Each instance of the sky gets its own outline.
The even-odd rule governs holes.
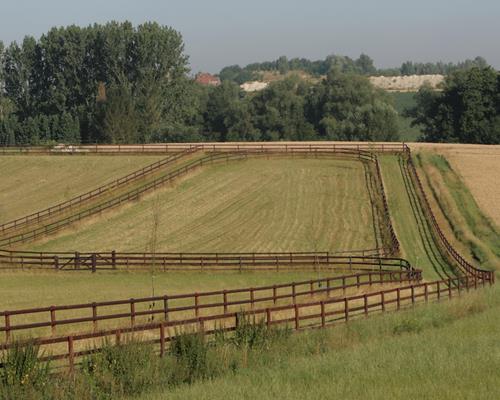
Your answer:
[[[113,20],[120,21],[128,20],[135,24],[152,21],[173,27],[183,35],[187,55],[193,72],[204,71],[215,73],[225,66],[235,64],[245,65],[249,63],[276,59],[280,56],[322,59],[331,53],[356,57],[363,52],[372,57],[379,68],[397,66],[408,60],[425,62],[456,61],[482,56],[496,68],[500,70],[500,0],[494,0],[397,0],[285,0],[214,0],[210,1],[174,0],[0,0],[0,40],[7,44],[14,40],[19,41],[26,35],[38,37],[52,27],[76,24],[81,26]]]

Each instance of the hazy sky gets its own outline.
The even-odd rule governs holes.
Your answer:
[[[281,55],[319,59],[333,53],[357,57],[362,51],[374,58],[376,65],[382,67],[396,66],[407,60],[422,61],[456,61],[481,55],[500,70],[500,0],[397,0],[286,0],[253,0],[249,1],[227,0],[198,1],[186,0],[0,0],[0,39],[6,44],[14,40],[20,40],[27,34],[38,36],[53,26],[76,24],[81,25],[112,20],[129,20],[136,24],[150,20],[173,27],[182,33],[193,70],[218,72],[222,66],[275,59]]]

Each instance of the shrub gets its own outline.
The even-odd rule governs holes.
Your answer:
[[[0,370],[0,381],[2,386],[7,388],[12,387],[43,387],[47,382],[49,375],[49,363],[38,361],[39,348],[36,344],[30,343],[23,345],[17,343],[3,355],[1,361],[3,366]]]
[[[202,333],[177,333],[171,343],[170,354],[176,359],[176,364],[174,374],[172,377],[173,383],[191,383],[196,380],[204,378],[209,376],[208,357],[208,346]]]
[[[118,395],[133,395],[138,394],[149,388],[151,384],[155,383],[158,370],[158,358],[152,346],[140,343],[129,342],[119,346],[107,345],[98,353],[87,358],[83,361],[82,370],[83,374],[88,378],[89,390],[99,393],[105,398],[113,398]]]

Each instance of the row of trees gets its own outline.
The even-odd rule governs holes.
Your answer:
[[[243,67],[236,65],[229,66],[222,69],[219,74],[221,80],[230,80],[239,84],[254,80],[259,80],[263,71],[268,71],[277,72],[283,75],[291,71],[304,71],[316,77],[325,75],[332,69],[336,69],[346,73],[354,73],[364,75],[386,75],[384,76],[439,74],[446,75],[458,70],[466,70],[474,67],[483,68],[489,66],[484,58],[478,57],[461,62],[455,63],[446,63],[442,62],[432,63],[418,63],[409,61],[405,62],[399,67],[395,68],[381,69],[376,68],[372,59],[365,54],[361,54],[356,60],[346,56],[334,55],[327,56],[324,60],[313,61],[303,58],[293,58],[289,60],[287,57],[283,56],[274,61],[258,63],[253,63]]]
[[[261,71],[270,71],[277,72],[283,75],[291,71],[303,71],[315,76],[319,76],[326,75],[330,70],[335,69],[347,73],[354,73],[364,75],[373,75],[377,71],[371,58],[365,54],[361,54],[358,59],[353,59],[347,56],[335,55],[328,56],[323,60],[312,61],[304,58],[293,58],[289,60],[286,56],[281,56],[277,60],[259,63],[252,63],[243,68],[237,65],[228,66],[222,69],[219,74],[221,80],[230,80],[240,84],[245,82],[259,79]]]
[[[386,140],[398,140],[397,115],[386,94],[372,86],[366,77],[332,70],[326,79],[315,85],[311,85],[295,76],[273,83],[265,89],[252,95],[245,95],[236,83],[226,81],[210,91],[203,114],[204,123],[200,139],[221,141],[244,140]]]
[[[134,27],[129,22],[121,23],[112,22],[104,25],[94,25],[83,28],[75,26],[52,29],[38,40],[27,36],[21,44],[13,43],[5,48],[0,44],[0,122],[1,140],[3,144],[48,142],[53,141],[75,142],[150,141],[162,131],[176,131],[190,118],[190,97],[182,95],[194,84],[187,76],[187,58],[183,52],[183,42],[180,33],[152,22]]]
[[[473,68],[468,70],[458,71],[447,77],[441,92],[434,91],[429,87],[422,87],[416,97],[416,106],[406,112],[413,119],[413,124],[421,126],[423,131],[422,141],[437,142],[456,142],[467,143],[500,144],[500,73],[490,68]]]
[[[329,59],[330,76],[320,84],[311,85],[295,77],[279,82],[256,94],[244,94],[237,84],[228,80],[216,88],[200,86],[190,78],[182,39],[179,32],[152,22],[134,27],[129,22],[82,27],[72,26],[52,29],[37,40],[27,36],[20,45],[13,43],[0,49],[0,145],[95,142],[124,143],[162,141],[319,139],[364,140],[396,139],[396,114],[383,93],[373,88],[367,79],[352,73],[366,73],[372,61],[363,55],[357,60],[335,57]],[[280,60],[277,67],[286,68],[288,60]]]
[[[366,76],[373,72],[373,61],[365,54],[354,60],[345,57],[331,56],[323,63],[283,58],[263,67],[282,71],[307,67],[327,77],[313,84],[293,75],[254,94],[244,93],[234,78],[226,78],[219,87],[201,86],[189,77],[188,61],[180,33],[152,22],[134,27],[129,22],[81,27],[73,26],[52,29],[38,40],[27,36],[21,44],[13,43],[5,48],[0,42],[0,145],[42,144],[59,142],[72,143],[135,143],[161,141],[246,140],[398,140],[397,114],[386,94],[372,86]],[[417,96],[417,106],[408,112],[415,124],[423,126],[424,140],[498,143],[500,128],[500,86],[498,74],[490,68],[477,68],[465,63],[447,78],[442,92],[434,92],[425,87]],[[247,69],[252,73],[263,68],[256,64]]]

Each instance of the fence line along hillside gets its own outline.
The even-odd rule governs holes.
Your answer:
[[[414,283],[404,286],[356,295],[330,299],[257,308],[235,312],[226,312],[204,316],[198,316],[181,320],[165,321],[140,325],[131,324],[125,327],[68,335],[35,339],[24,343],[34,344],[43,348],[48,355],[42,356],[40,360],[64,360],[73,370],[77,358],[94,353],[111,343],[118,345],[123,341],[132,339],[139,340],[144,343],[159,345],[160,356],[165,355],[166,345],[180,332],[188,332],[197,331],[206,335],[235,331],[243,320],[250,318],[262,321],[268,327],[282,325],[298,330],[328,326],[340,322],[345,322],[372,314],[401,309],[422,302],[438,301],[451,298],[455,295],[460,296],[462,292],[483,287],[493,281],[468,276],[432,282]],[[0,351],[24,344],[22,342],[0,344]],[[89,341],[94,344],[89,348]]]
[[[275,305],[282,300],[295,302],[299,299],[321,295],[332,296],[345,295],[347,290],[383,284],[420,282],[421,278],[421,271],[403,267],[401,270],[382,270],[289,283],[255,287],[182,294],[166,295],[143,298],[135,298],[80,304],[57,305],[0,312],[3,323],[0,327],[0,332],[5,332],[5,340],[10,341],[12,333],[28,331],[32,334],[35,329],[49,328],[52,335],[56,334],[58,326],[70,326],[77,330],[84,330],[89,322],[93,331],[97,331],[99,322],[119,321],[123,326],[128,323],[132,326],[138,324],[140,319],[144,322],[157,315],[167,321],[177,320],[192,317],[206,316],[218,312],[222,309],[227,314],[230,308],[237,311],[243,308],[269,303]],[[71,317],[67,317],[67,311],[71,311]]]

